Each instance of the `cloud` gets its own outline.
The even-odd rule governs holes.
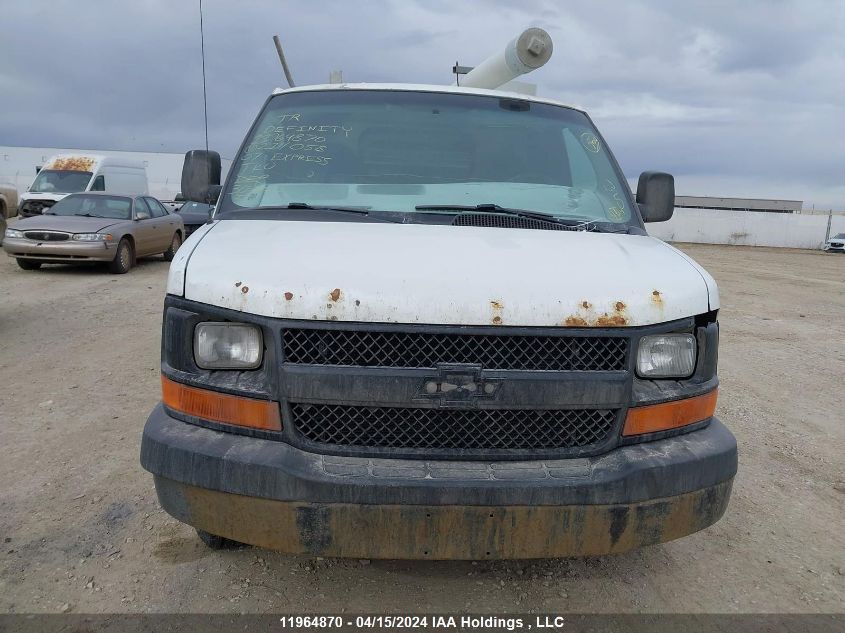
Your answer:
[[[643,169],[658,168],[676,173],[679,192],[709,195],[785,196],[825,206],[844,207],[842,177],[845,92],[841,79],[845,65],[845,4],[813,0],[683,3],[666,0],[636,0],[608,5],[531,0],[518,3],[502,0],[468,2],[392,0],[354,3],[345,1],[266,0],[232,3],[225,0],[204,0],[210,145],[230,157],[273,87],[284,83],[270,36],[280,33],[297,83],[325,83],[331,70],[341,68],[347,81],[452,82],[451,64],[473,65],[498,49],[524,27],[538,25],[549,30],[555,41],[555,54],[550,64],[531,75],[541,94],[586,108],[609,142],[627,175],[633,178]],[[4,143],[39,146],[73,146],[181,152],[204,144],[198,3],[156,0],[122,3],[33,0],[4,6],[4,36],[0,41],[0,91],[3,101],[0,135]]]

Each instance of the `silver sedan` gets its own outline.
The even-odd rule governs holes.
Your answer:
[[[2,247],[24,270],[35,270],[45,263],[107,262],[112,273],[125,273],[131,268],[137,257],[162,254],[167,261],[171,260],[181,245],[184,234],[183,220],[176,214],[171,214],[156,199],[149,196],[124,196],[105,193],[82,193],[66,196],[42,215],[23,219],[6,228]]]

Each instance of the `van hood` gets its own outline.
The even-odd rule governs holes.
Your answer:
[[[38,201],[43,200],[58,201],[71,194],[68,193],[56,192],[25,192],[19,197],[23,201],[29,200]]]
[[[246,220],[220,220],[202,228],[178,253],[169,273],[168,292],[190,300],[264,316],[307,320],[480,325],[589,327],[634,326],[661,323],[718,309],[718,295],[714,280],[689,257],[658,239],[647,236],[620,234],[404,224]]]

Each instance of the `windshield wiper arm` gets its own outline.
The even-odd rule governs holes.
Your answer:
[[[361,215],[369,215],[369,210],[364,207],[332,206],[323,206],[313,205],[303,202],[292,202],[286,205],[267,207],[258,207],[261,208],[273,208],[294,209],[317,210],[325,210],[342,212],[355,213]]]
[[[256,211],[267,210],[287,209],[294,210],[307,210],[326,211],[355,214],[361,216],[371,216],[372,214],[370,207],[335,206],[331,205],[324,206],[322,205],[313,205],[303,202],[291,202],[285,205],[262,206],[251,209]],[[381,215],[372,216],[380,221],[395,223],[402,223],[402,221],[386,217]]]
[[[89,213],[86,213],[82,214],[73,214],[74,216],[83,217],[102,217],[100,216],[96,216]]]
[[[594,224],[594,220],[577,218],[564,218],[551,214],[541,212],[522,209],[502,207],[500,205],[491,203],[474,205],[418,205],[414,208],[419,211],[452,211],[494,213],[523,217],[556,223],[568,226],[584,226],[584,230],[589,230],[589,227]]]

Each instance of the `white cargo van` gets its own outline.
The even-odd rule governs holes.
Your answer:
[[[129,195],[148,194],[148,184],[146,170],[142,161],[119,157],[95,155],[63,154],[54,156],[47,160],[26,192],[21,195],[18,210],[22,217],[38,215],[69,194],[86,191],[103,191]]]
[[[198,151],[187,154],[181,188],[187,199],[216,205],[212,218],[187,240],[171,265],[164,308],[162,350],[162,402],[150,415],[143,434],[140,463],[152,472],[161,506],[215,548],[237,541],[294,553],[340,557],[447,559],[535,558],[614,553],[678,538],[705,528],[723,516],[737,468],[737,445],[732,434],[716,417],[719,295],[715,280],[686,254],[647,234],[644,223],[668,220],[674,209],[674,180],[666,173],[644,172],[634,196],[606,143],[585,111],[550,100],[481,87],[390,84],[334,84],[278,90],[268,99],[248,134],[221,189],[219,155]]]

